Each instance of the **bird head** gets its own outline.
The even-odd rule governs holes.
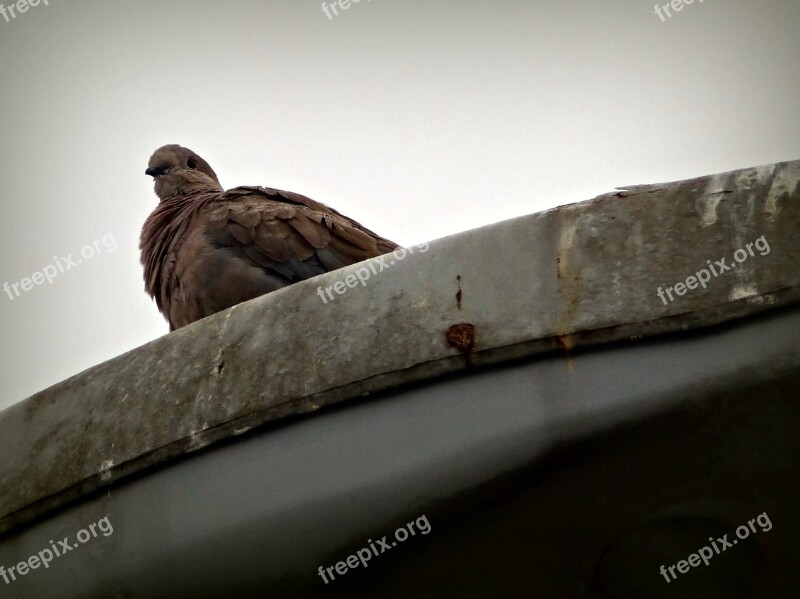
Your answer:
[[[211,167],[205,160],[189,149],[175,144],[163,146],[155,151],[149,161],[145,174],[153,177],[155,194],[163,201],[176,195],[183,195],[197,191],[223,191],[215,173]]]

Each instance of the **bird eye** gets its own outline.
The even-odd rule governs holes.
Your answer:
[[[189,158],[187,162],[187,166],[191,169],[196,169],[197,167],[197,163],[193,158]]]

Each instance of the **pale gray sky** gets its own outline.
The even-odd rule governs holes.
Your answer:
[[[0,15],[0,81],[2,85],[0,176],[4,216],[0,221],[0,283],[14,284],[47,266],[65,267],[63,258],[106,236],[88,259],[13,299],[0,290],[0,323],[3,339],[0,373],[0,409],[50,385],[166,333],[167,324],[144,292],[137,245],[140,226],[156,204],[151,179],[143,174],[150,153],[165,142],[189,146],[212,163],[224,186],[258,184],[296,191],[333,206],[387,237],[408,245],[591,197],[620,185],[666,181],[800,157],[800,3],[795,0],[699,0],[662,22],[648,1],[362,0],[331,20],[322,12],[319,0],[244,1],[172,0],[51,0],[7,21]]]

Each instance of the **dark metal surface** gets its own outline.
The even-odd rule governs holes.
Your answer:
[[[286,421],[226,442],[97,495],[2,539],[0,564],[9,566],[107,515],[115,530],[5,586],[0,579],[0,597],[377,597],[783,597],[800,582],[794,566],[800,558],[800,491],[796,474],[800,445],[797,392],[800,381],[800,309],[784,309],[700,332],[547,357],[392,391],[377,397]],[[765,511],[774,525],[668,585],[659,573],[659,564],[674,564],[702,545],[710,535],[720,536]],[[325,585],[317,568],[330,566],[424,514],[431,532],[415,536]]]

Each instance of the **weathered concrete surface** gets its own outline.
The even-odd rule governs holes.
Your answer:
[[[115,530],[8,585],[0,584],[0,599],[140,598],[243,599],[374,598],[468,598],[650,599],[794,597],[800,584],[800,480],[797,476],[800,436],[797,390],[800,386],[800,304],[694,332],[594,347],[565,356],[560,353],[401,387],[255,431],[121,483],[0,537],[0,565],[12,566],[41,550],[49,539],[73,538],[89,524],[107,515]],[[407,542],[326,586],[316,568],[335,563],[421,514],[427,515],[434,532]],[[669,585],[658,571],[695,551],[712,533],[717,539],[765,511],[775,528],[756,535]]]
[[[546,352],[708,326],[800,300],[800,160],[669,184],[635,187],[591,200],[468,232],[431,243],[429,251],[408,256],[358,286],[324,305],[316,290],[340,280],[359,266],[328,274],[231,309],[88,370],[0,413],[0,530],[5,530],[124,476],[285,415],[311,411],[329,403],[458,370]],[[734,252],[763,237],[769,245],[769,253],[756,252],[734,268],[665,305],[656,293],[658,287],[670,287],[719,259],[734,263]]]

